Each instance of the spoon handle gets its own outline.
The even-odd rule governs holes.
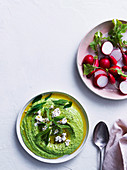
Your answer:
[[[102,151],[104,150],[100,149],[100,170],[102,170],[102,161],[103,163],[102,159],[103,155]]]

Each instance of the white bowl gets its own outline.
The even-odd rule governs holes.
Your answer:
[[[55,159],[48,159],[38,156],[29,150],[25,144],[22,138],[20,130],[20,124],[22,115],[25,109],[29,104],[29,103],[33,101],[34,98],[38,96],[38,95],[33,98],[25,104],[25,105],[21,110],[18,115],[17,119],[16,128],[17,136],[19,140],[20,143],[27,153],[28,153],[34,158],[40,161],[47,163],[61,163],[69,160],[75,157],[82,149],[84,145],[87,138],[89,129],[89,125],[87,115],[84,109],[80,103],[73,97],[68,94],[61,92],[57,92],[53,91],[55,92],[50,92],[42,93],[42,96],[47,94],[54,93],[61,94],[68,97],[78,105],[78,106],[81,110],[83,112],[86,123],[86,135],[84,139],[84,140],[81,145],[76,151],[69,155],[65,155],[62,157]]]

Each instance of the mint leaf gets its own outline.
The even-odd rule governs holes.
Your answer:
[[[70,100],[69,103],[64,106],[64,108],[68,108],[72,106],[72,102]]]
[[[53,118],[55,119],[53,120],[58,121],[64,118],[66,116],[58,116]]]
[[[44,103],[37,104],[31,107],[27,114],[28,115],[32,113],[34,113],[41,109],[46,102],[42,102]]]
[[[36,96],[32,102],[32,104],[40,100],[41,100],[42,96],[43,95],[38,95],[37,98]]]
[[[51,97],[52,93],[50,93],[45,99],[45,101],[49,99]]]
[[[59,100],[55,100],[52,102],[56,105],[65,105],[68,101],[69,100],[60,99]]]

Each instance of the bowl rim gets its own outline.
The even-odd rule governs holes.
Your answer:
[[[48,91],[50,92],[46,92],[38,94],[30,99],[21,109],[19,112],[18,117],[17,115],[16,127],[16,131],[17,137],[21,145],[26,152],[30,155],[37,160],[42,161],[40,162],[51,163],[60,163],[68,161],[78,155],[81,151],[82,150],[88,136],[89,130],[89,122],[87,114],[83,107],[78,101],[78,100],[74,98],[74,97],[67,93],[58,91]],[[20,123],[22,115],[25,109],[32,100],[39,95],[43,94],[42,95],[42,96],[50,93],[58,93],[62,94],[66,96],[68,96],[78,104],[82,110],[82,111],[84,115],[84,117],[86,121],[86,126],[87,126],[86,130],[86,134],[84,139],[81,145],[76,151],[69,155],[65,155],[59,158],[55,159],[50,159],[41,157],[35,154],[31,151],[29,149],[25,144],[22,138],[22,136],[20,130]]]

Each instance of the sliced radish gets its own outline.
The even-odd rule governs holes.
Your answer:
[[[122,58],[122,54],[120,50],[118,49],[116,49],[112,51],[110,55],[111,56],[112,56],[118,61]]]
[[[116,65],[117,64],[117,60],[112,56],[110,56],[110,58],[111,64]]]
[[[120,91],[124,94],[127,94],[127,81],[122,81],[119,86]]]
[[[104,74],[100,74],[98,75],[94,78],[93,83],[94,85],[100,88],[104,88],[108,83],[108,79],[107,75]]]
[[[102,74],[107,75],[106,71],[102,69],[97,69],[94,74],[94,78],[95,77],[100,74]]]
[[[113,49],[113,46],[111,42],[107,41],[103,43],[101,49],[102,53],[106,55],[110,55]]]

